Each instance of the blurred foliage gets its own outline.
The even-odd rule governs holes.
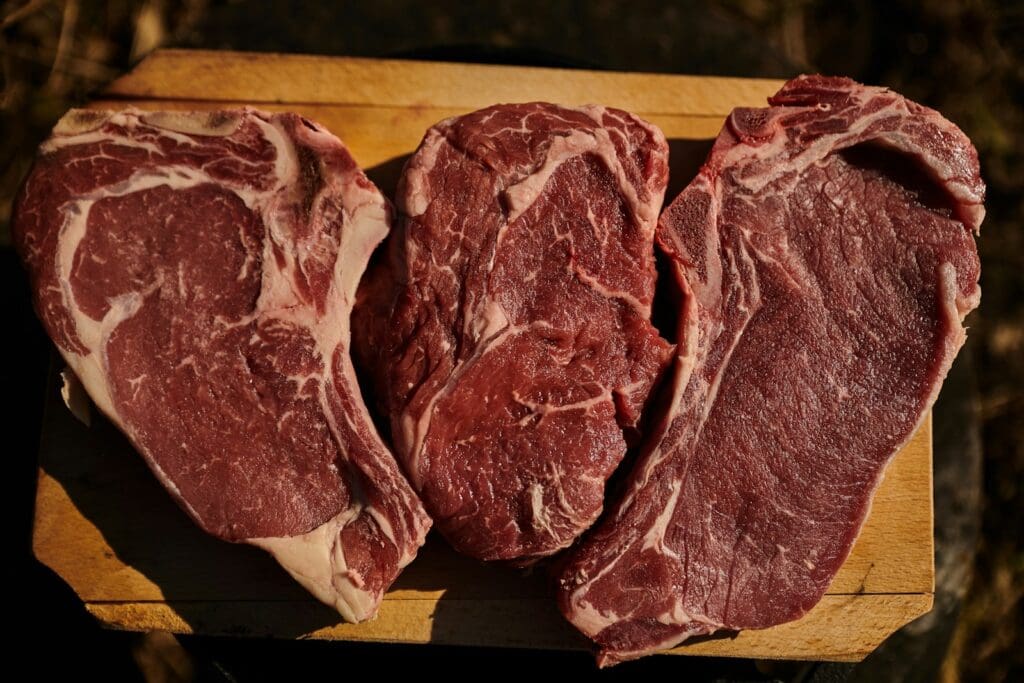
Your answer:
[[[621,69],[783,77],[805,70],[847,75],[868,83],[883,84],[939,110],[965,130],[978,147],[989,188],[988,215],[979,244],[983,263],[983,305],[968,321],[983,395],[981,409],[985,455],[984,531],[973,582],[943,673],[946,680],[1000,680],[1022,675],[1024,556],[1021,550],[1024,466],[1024,217],[1024,108],[1024,4],[994,0],[911,2],[907,0],[836,3],[825,0],[723,0],[713,3],[596,0],[557,3],[497,1],[482,3],[376,0],[370,3],[262,2],[207,2],[203,0],[115,0],[104,3],[51,0],[5,0],[0,4],[3,80],[0,98],[0,247],[9,245],[7,222],[13,195],[40,141],[60,115],[159,45],[371,55],[413,55],[441,45],[471,45],[515,51],[529,59]]]
[[[0,95],[0,128],[3,132],[0,150],[0,244],[6,247],[10,242],[7,223],[14,194],[33,157],[36,147],[63,113],[124,71],[128,65],[160,44],[174,40],[201,15],[206,3],[200,0],[168,2],[158,0],[93,2],[38,0],[4,0],[0,6],[0,55],[3,71],[2,91]]]

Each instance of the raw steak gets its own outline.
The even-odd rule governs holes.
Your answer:
[[[631,474],[625,496],[562,568],[559,603],[565,617],[600,645],[599,662],[609,664],[672,646],[692,636],[727,630],[762,628],[796,619],[818,602],[852,547],[886,464],[921,424],[965,336],[961,320],[979,303],[979,262],[973,237],[982,222],[984,190],[975,150],[960,130],[936,113],[885,89],[862,86],[847,79],[810,76],[788,82],[766,108],[733,111],[696,180],[662,213],[657,241],[670,259],[683,294],[670,407]]]
[[[36,309],[53,340],[98,407],[128,436],[165,487],[203,529],[225,540],[247,542],[269,550],[298,581],[352,622],[373,617],[383,592],[419,549],[430,523],[417,498],[375,430],[359,393],[349,355],[349,316],[356,287],[371,252],[389,230],[389,206],[336,137],[296,114],[269,115],[250,110],[209,113],[146,113],[130,110],[121,112],[72,111],[60,121],[41,152],[16,204],[13,234],[32,279]]]
[[[659,129],[625,112],[593,106],[573,109],[542,103],[495,106],[434,125],[404,170],[397,197],[401,228],[392,238],[391,257],[377,280],[368,276],[364,307],[357,308],[356,347],[370,367],[390,419],[395,449],[439,529],[459,551],[481,559],[529,561],[566,547],[597,518],[602,508],[605,482],[627,450],[623,429],[635,427],[651,387],[668,361],[671,349],[649,322],[655,282],[653,235],[667,180],[667,145]]]

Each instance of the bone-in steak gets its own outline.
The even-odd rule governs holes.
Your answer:
[[[36,308],[51,337],[98,407],[127,435],[166,488],[203,529],[220,538],[263,546],[309,590],[354,622],[373,616],[383,592],[422,545],[430,520],[376,432],[361,399],[349,355],[349,316],[358,282],[371,252],[389,230],[389,206],[336,137],[297,114],[266,115],[252,110],[210,113],[145,113],[131,110],[118,113],[73,111],[60,122],[44,145],[14,209],[14,237],[32,278]]]
[[[670,356],[670,348],[649,321],[655,282],[653,236],[667,180],[667,145],[659,129],[625,112],[593,106],[574,109],[542,103],[495,106],[434,125],[404,170],[396,201],[401,218],[382,272],[368,277],[362,306],[357,308],[356,349],[369,367],[390,420],[396,451],[439,529],[458,550],[478,558],[527,561],[565,548],[596,519],[602,509],[605,483],[627,450],[623,429],[635,427],[652,386]]]
[[[884,89],[862,86],[846,79],[811,76],[789,81],[765,109],[736,109],[729,118],[700,174],[662,215],[657,234],[683,292],[670,407],[631,476],[623,499],[566,563],[560,576],[560,609],[574,624],[601,646],[601,663],[614,663],[722,629],[762,628],[798,618],[818,602],[852,547],[885,465],[918,427],[965,337],[961,320],[979,303],[979,262],[973,236],[982,222],[984,190],[975,150],[962,132],[935,112]]]

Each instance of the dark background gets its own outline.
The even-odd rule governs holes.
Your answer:
[[[4,390],[15,401],[6,409],[4,497],[14,556],[7,622],[16,635],[4,639],[8,670],[120,679],[249,681],[322,675],[344,678],[363,668],[385,674],[498,672],[533,676],[558,667],[584,676],[595,672],[586,655],[404,646],[358,646],[332,643],[270,642],[117,633],[99,629],[64,584],[31,557],[30,538],[36,452],[50,345],[30,310],[27,284],[10,244],[8,221],[12,199],[39,143],[58,117],[159,46],[172,46],[498,62],[645,71],[785,78],[807,71],[847,75],[867,83],[885,85],[938,110],[965,130],[978,148],[989,189],[988,214],[978,243],[983,265],[981,309],[968,318],[969,337],[936,408],[937,609],[897,634],[860,667],[657,657],[601,673],[602,678],[670,673],[691,678],[814,680],[1024,680],[1024,552],[1020,543],[1024,462],[1024,237],[1020,225],[1024,193],[1021,134],[1024,122],[1024,5],[1016,2],[864,2],[725,0],[718,2],[409,2],[390,0],[333,3],[271,2],[17,0],[0,2],[3,79],[0,102],[0,285],[3,289]]]

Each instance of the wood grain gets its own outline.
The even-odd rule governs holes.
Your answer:
[[[765,106],[765,97],[779,88],[781,81],[735,78],[724,78],[479,65],[435,62],[208,51],[166,50],[155,53],[108,88],[107,93],[129,99],[158,99],[236,101],[289,104],[314,103],[411,108],[443,106],[469,111],[500,102],[543,100],[567,104],[600,103],[646,114],[695,115],[725,117],[735,106]]]
[[[370,642],[428,642],[442,644],[560,649],[581,649],[587,647],[581,636],[568,630],[550,599],[533,598],[518,600],[464,600],[445,603],[447,625],[439,628],[436,623],[437,604],[434,600],[422,599],[383,602],[379,619],[359,625],[335,624],[304,633],[305,638]],[[801,620],[766,630],[741,632],[734,637],[704,639],[670,651],[665,654],[751,657],[761,659],[821,659],[835,661],[859,661],[877,647],[886,636],[903,625],[906,613],[921,614],[932,608],[932,594],[879,595],[869,594],[857,596],[827,596]],[[274,636],[303,629],[279,602],[216,602],[192,606],[204,613],[203,634]],[[107,625],[128,630],[162,630],[188,633],[194,627],[180,617],[179,606],[161,602],[137,603],[87,603],[88,610]]]
[[[349,625],[312,599],[267,556],[253,548],[222,543],[205,535],[179,511],[117,430],[98,417],[90,429],[75,420],[59,400],[55,377],[48,393],[33,542],[37,557],[67,581],[99,620],[113,628],[354,640],[563,648],[587,647],[583,639],[556,614],[542,571],[526,575],[504,567],[487,566],[459,556],[434,537],[385,598],[379,618],[367,624]],[[734,106],[757,106],[780,85],[774,81],[254,54],[166,51],[155,53],[90,106],[99,108],[212,109],[250,105],[273,111],[294,110],[319,121],[340,136],[386,194],[392,192],[402,165],[432,122],[498,101],[550,100],[571,103],[595,101],[631,109],[661,126],[670,140],[672,159],[671,197],[695,174],[726,114]],[[930,416],[887,469],[860,537],[822,602],[800,620],[774,628],[690,643],[673,653],[772,658],[851,660],[861,659],[896,629],[930,609],[934,587],[931,481],[931,423]]]

